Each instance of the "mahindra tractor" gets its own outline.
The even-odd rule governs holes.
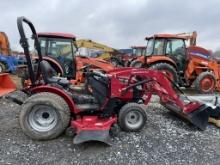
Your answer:
[[[89,70],[90,65],[84,66],[83,71],[85,75],[87,86],[83,89],[79,90],[65,78],[54,76],[54,70],[50,63],[44,59],[41,53],[41,48],[37,33],[32,23],[26,17],[18,17],[17,22],[20,38],[20,43],[24,51],[27,62],[28,69],[31,85],[23,90],[27,98],[20,102],[21,108],[19,117],[19,121],[22,131],[31,138],[37,140],[49,140],[57,137],[65,131],[73,136],[73,142],[77,144],[89,141],[100,141],[109,144],[111,136],[115,136],[121,130],[130,132],[135,131],[139,131],[144,128],[147,118],[145,105],[149,104],[152,94],[157,94],[160,98],[160,103],[180,116],[186,119],[194,125],[202,130],[206,128],[209,117],[220,118],[220,108],[215,105],[211,106],[200,101],[194,101],[185,96],[181,97],[176,93],[167,77],[163,72],[149,69],[139,68],[118,68],[104,73],[99,70]],[[29,44],[24,27],[25,23],[29,26],[32,32],[32,36],[37,53],[38,58],[37,65],[33,65],[33,60],[30,55]]]
[[[152,69],[161,70],[173,81],[177,83],[180,87],[193,87],[200,93],[211,93],[217,88],[219,91],[219,77],[220,75],[219,70],[219,66],[218,62],[214,59],[209,51],[203,48],[196,45],[196,32],[193,32],[192,35],[182,34],[156,34],[150,37],[146,37],[147,42],[146,54],[137,58],[133,60],[130,66],[139,68],[140,67],[148,68]],[[186,45],[189,40],[189,46]]]

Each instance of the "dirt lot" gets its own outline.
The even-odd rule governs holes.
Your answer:
[[[73,164],[179,164],[220,164],[220,129],[210,124],[205,131],[199,131],[193,126],[178,119],[158,104],[153,103],[147,107],[148,122],[144,129],[138,133],[129,133],[121,132],[118,137],[113,139],[113,146],[109,147],[101,143],[94,142],[77,145],[72,144],[72,138],[68,137],[64,135],[54,140],[48,141],[34,141],[25,136],[22,132],[19,126],[18,119],[19,112],[20,110],[18,105],[11,103],[8,100],[0,99],[0,135],[1,139],[0,144],[0,164]]]

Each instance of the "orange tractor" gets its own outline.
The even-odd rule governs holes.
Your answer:
[[[182,87],[193,87],[200,93],[212,93],[216,88],[220,91],[219,75],[220,77],[220,66],[217,60],[212,56],[210,51],[196,45],[196,41],[197,33],[193,32],[192,34],[188,34],[184,33],[180,34],[156,34],[150,37],[145,37],[148,42],[146,50],[146,54],[137,58],[133,60],[130,66],[133,67],[145,67],[153,69],[162,70],[166,73],[168,77]],[[186,46],[188,41],[190,46]]]

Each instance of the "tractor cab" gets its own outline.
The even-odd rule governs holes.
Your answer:
[[[146,47],[144,46],[133,46],[132,49],[132,55],[137,56],[144,56],[146,52]]]
[[[146,51],[146,56],[167,56],[170,58],[174,61],[175,61],[177,68],[178,71],[184,71],[186,63],[187,55],[186,43],[185,42],[186,38],[181,36],[174,35],[168,34],[160,34],[156,35],[152,36],[154,37],[146,38],[146,40],[148,40]]]
[[[58,61],[64,71],[65,71],[64,76],[70,78],[74,78],[75,76],[74,77],[76,70],[75,54],[77,50],[77,48],[75,44],[75,36],[71,35],[73,34],[61,33],[38,33],[38,36],[42,53],[43,56],[51,57],[51,60],[55,60]]]

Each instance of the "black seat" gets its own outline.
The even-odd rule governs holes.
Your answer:
[[[62,86],[63,87],[68,87],[70,84],[68,80],[64,78],[56,77],[55,78],[56,72],[52,67],[47,61],[44,60],[40,62],[40,68],[42,73],[43,79],[46,85],[47,84],[58,84]]]
[[[75,102],[77,104],[98,104],[98,103],[94,96],[88,94],[84,94],[72,93],[72,98]]]

